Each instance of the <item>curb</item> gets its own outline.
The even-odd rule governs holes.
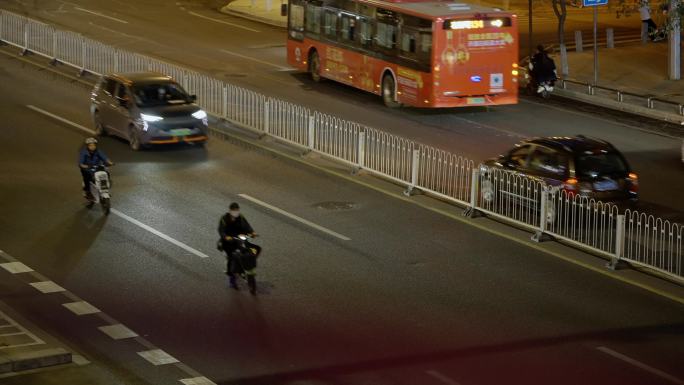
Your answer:
[[[0,374],[4,374],[42,368],[47,367],[72,363],[72,354],[61,348],[54,348],[30,352],[20,353],[14,354],[0,355]]]
[[[269,25],[274,27],[283,28],[287,28],[287,21],[281,21],[283,22],[276,21],[263,17],[253,15],[246,12],[239,11],[230,9],[230,4],[220,8],[220,12],[226,14],[233,16],[260,23]]]
[[[684,125],[684,116],[673,113],[651,109],[646,107],[639,106],[604,98],[590,95],[585,93],[563,89],[559,87],[555,87],[554,92],[558,96],[604,107],[611,109],[625,112],[650,118],[680,125]]]

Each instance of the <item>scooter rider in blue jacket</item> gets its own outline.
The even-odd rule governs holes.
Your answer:
[[[93,198],[90,189],[90,183],[93,179],[92,168],[96,167],[103,164],[111,167],[114,163],[110,161],[104,153],[97,148],[97,139],[90,137],[85,140],[85,145],[81,150],[79,156],[79,165],[83,180],[83,187],[84,197],[89,200]]]

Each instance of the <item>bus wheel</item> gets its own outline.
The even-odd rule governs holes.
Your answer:
[[[400,103],[395,100],[396,89],[396,85],[394,80],[392,76],[387,74],[383,77],[382,86],[382,95],[383,101],[386,106],[390,108],[396,108],[400,106]]]
[[[309,65],[309,72],[313,81],[316,82],[320,82],[322,78],[321,79],[320,70],[320,59],[318,54],[315,50],[310,54]]]

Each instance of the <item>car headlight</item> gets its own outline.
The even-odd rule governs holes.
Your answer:
[[[191,114],[194,118],[202,120],[207,118],[207,115],[205,111],[203,110],[199,110]]]
[[[155,122],[163,120],[163,118],[159,116],[144,114],[142,114],[140,115],[142,120],[148,122]]]

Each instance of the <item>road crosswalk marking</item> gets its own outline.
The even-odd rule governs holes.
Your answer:
[[[61,292],[65,292],[65,289],[52,281],[44,281],[40,282],[34,282],[30,283],[30,285],[41,292],[45,294]]]

